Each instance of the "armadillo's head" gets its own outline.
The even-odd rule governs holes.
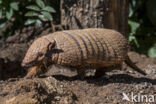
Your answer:
[[[50,40],[44,37],[40,37],[42,38],[39,38],[33,42],[33,43],[28,50],[22,62],[22,67],[30,67],[35,65],[39,65],[43,63],[43,61],[46,57],[46,55],[48,52],[49,51],[53,48],[54,48],[55,44],[55,40]]]

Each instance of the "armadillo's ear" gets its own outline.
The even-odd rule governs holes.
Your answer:
[[[51,42],[50,40],[47,48],[49,50],[53,50],[54,49],[56,45],[56,41],[55,40],[51,40]]]

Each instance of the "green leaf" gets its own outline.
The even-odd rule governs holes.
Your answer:
[[[38,17],[43,21],[47,21],[47,17],[46,19],[44,15],[39,15]]]
[[[10,5],[11,8],[17,11],[18,9],[19,11],[19,8],[17,4],[17,2],[12,2]]]
[[[132,6],[130,4],[129,9],[129,17],[131,17],[132,16],[134,11],[133,10]]]
[[[131,29],[129,39],[130,44],[131,43],[135,43],[136,47],[139,48],[140,46],[136,38],[135,34],[137,30],[140,26],[140,24],[134,21],[129,20],[128,23],[129,24]]]
[[[0,29],[4,27],[5,26],[7,22],[4,22],[0,24]]]
[[[9,21],[13,15],[13,11],[10,7],[10,11],[7,11],[6,13],[6,17]]]
[[[42,11],[44,12],[40,12],[44,15],[45,19],[51,20],[52,22],[53,18],[52,15],[48,12]]]
[[[131,33],[134,34],[135,34],[137,30],[140,26],[140,24],[138,22],[132,21],[129,20],[128,23],[130,25],[131,29]]]
[[[35,23],[37,21],[33,19],[28,19],[25,23],[25,25],[29,25]]]
[[[44,2],[41,0],[36,0],[37,5],[41,8],[44,8],[45,6]]]
[[[155,58],[156,58],[156,46],[151,47],[148,51],[148,56]]]
[[[35,23],[37,27],[41,27],[42,23],[40,20],[36,20],[36,23]]]
[[[39,13],[32,11],[30,11],[26,13],[25,16],[29,17],[38,16],[39,14]]]
[[[129,42],[131,42],[132,43],[133,41],[138,49],[140,46],[135,36],[131,35],[129,37]]]
[[[38,6],[34,5],[30,5],[25,8],[36,11],[40,11],[40,8]]]
[[[55,9],[49,6],[46,6],[46,7],[42,9],[42,10],[53,13],[56,13],[56,11],[54,10]]]
[[[0,19],[1,19],[3,11],[2,10],[1,8],[0,13]]]

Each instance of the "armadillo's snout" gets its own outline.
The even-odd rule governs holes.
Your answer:
[[[23,60],[21,64],[22,67],[30,67],[38,64],[35,62],[30,62]]]
[[[28,67],[29,63],[28,65],[28,62],[24,59],[21,64],[22,67]]]
[[[23,61],[21,64],[22,67],[25,67],[26,65],[25,61],[24,63]]]

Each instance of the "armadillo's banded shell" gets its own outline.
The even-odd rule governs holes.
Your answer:
[[[95,66],[93,67],[101,66],[105,66],[114,65],[119,63],[122,62],[127,54],[127,49],[128,44],[126,39],[119,33],[118,32],[106,29],[85,29],[81,30],[74,30],[58,32],[52,34],[47,36],[48,40],[53,39],[56,41],[56,48],[59,49],[63,50],[63,52],[53,54],[52,59],[53,62],[57,64],[74,67],[84,66],[88,63],[89,64],[93,64],[89,67]]]

